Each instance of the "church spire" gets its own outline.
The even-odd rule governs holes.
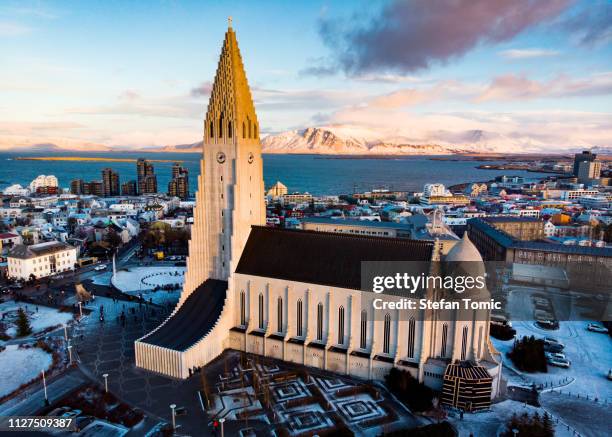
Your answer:
[[[259,128],[254,106],[235,33],[232,27],[232,18],[228,17],[228,29],[226,33],[210,98],[205,121],[205,128],[204,143],[225,143],[236,144],[240,142],[259,139]]]

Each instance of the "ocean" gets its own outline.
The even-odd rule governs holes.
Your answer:
[[[442,183],[448,186],[466,182],[486,181],[503,174],[521,175],[529,177],[547,176],[545,174],[516,170],[477,170],[478,165],[500,163],[495,161],[447,161],[433,160],[428,156],[387,158],[352,158],[333,156],[307,155],[276,155],[264,154],[264,178],[266,188],[280,180],[291,191],[308,192],[317,195],[347,194],[355,191],[366,191],[379,188],[394,190],[421,191],[425,183]],[[136,178],[136,162],[54,161],[15,160],[16,157],[45,156],[69,156],[115,158],[141,158],[167,160],[171,162],[154,163],[159,192],[165,192],[170,179],[173,160],[183,161],[183,165],[188,168],[191,193],[196,191],[200,154],[195,153],[34,153],[27,154],[1,152],[0,157],[0,190],[12,184],[27,186],[37,175],[56,175],[61,187],[69,187],[71,179],[100,180],[102,168],[110,167],[119,172],[121,183]]]

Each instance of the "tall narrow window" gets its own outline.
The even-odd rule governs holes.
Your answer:
[[[213,138],[214,136],[214,126],[213,121],[210,121],[209,126],[209,134],[210,138]]]
[[[384,318],[384,328],[383,349],[383,353],[388,354],[390,353],[390,335],[391,321],[391,317],[389,313],[387,313]]]
[[[338,312],[338,344],[343,345],[344,343],[344,307],[340,305]]]
[[[319,303],[317,307],[317,340],[322,342],[323,338],[323,304]]]
[[[257,124],[254,123],[254,138],[257,138],[257,131],[258,127],[257,129]]]
[[[360,348],[362,349],[366,349],[367,345],[367,311],[363,310],[361,313],[360,328]]]
[[[482,354],[482,350],[481,348],[483,340],[483,326],[479,327],[478,344],[478,351],[477,349],[478,356],[474,358],[477,360],[481,358]]]
[[[221,113],[220,116],[218,126],[218,134],[219,138],[222,138],[223,136],[223,113]]]
[[[303,318],[302,307],[302,301],[300,298],[297,302],[297,318],[296,316],[297,324],[297,336],[300,337],[303,335],[303,321],[302,316]]]
[[[442,338],[441,351],[441,355],[442,357],[446,357],[447,342],[448,330],[448,324],[444,323],[442,327]]]
[[[466,355],[468,331],[468,326],[464,326],[462,332],[462,340],[461,355],[461,359],[462,361],[466,359]]]
[[[260,293],[258,298],[259,302],[259,329],[264,329],[264,298],[262,293]]]
[[[252,138],[252,127],[250,119],[247,120],[248,124],[248,138]]]
[[[232,124],[231,120],[228,124],[228,137],[231,138],[232,138]]]
[[[246,305],[245,292],[241,290],[240,295],[240,325],[245,327],[246,323]]]
[[[410,358],[414,358],[415,333],[415,321],[414,317],[409,319],[408,328],[408,345],[407,356]]]
[[[244,121],[242,124],[242,137],[243,139],[246,138],[246,127]]]
[[[279,297],[277,301],[277,331],[280,333],[284,332],[283,331],[283,303],[282,298]]]

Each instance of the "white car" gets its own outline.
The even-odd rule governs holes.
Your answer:
[[[564,348],[564,344],[560,342],[556,339],[552,337],[544,337],[543,340],[545,344],[552,345],[556,345],[562,347],[560,348]]]
[[[94,270],[99,271],[106,270],[107,266],[105,265],[99,265],[95,267]]]
[[[552,352],[545,352],[545,355],[547,359],[555,359],[566,360],[566,357],[564,353],[556,352],[558,353]]]
[[[608,333],[608,329],[603,326],[594,323],[590,323],[587,328],[589,331],[601,333]]]
[[[570,363],[567,359],[553,358],[549,358],[547,361],[550,365],[563,368],[568,368],[570,367]]]

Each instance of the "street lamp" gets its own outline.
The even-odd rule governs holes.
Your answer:
[[[44,368],[42,371],[42,378],[44,390],[45,404],[45,406],[48,406],[49,404],[47,392],[47,388],[45,374]]]
[[[172,427],[173,431],[174,431],[176,427],[175,416],[175,412],[176,404],[171,404],[170,406],[172,413]]]
[[[514,437],[517,437],[519,432],[519,430],[515,428],[514,428],[510,431],[512,432]]]
[[[106,373],[102,375],[104,377],[105,385],[105,392],[108,393],[108,373]]]
[[[63,327],[64,329],[64,335],[65,341],[68,341],[67,326],[65,323]]]
[[[83,316],[82,309],[82,303],[83,302],[79,301],[78,302],[79,308],[80,318],[81,320]]]
[[[221,429],[221,437],[224,437],[224,424],[225,418],[220,418],[219,421]]]
[[[72,351],[72,345],[68,345],[67,350],[68,348],[69,358],[69,365],[72,365],[72,354],[71,349]]]

